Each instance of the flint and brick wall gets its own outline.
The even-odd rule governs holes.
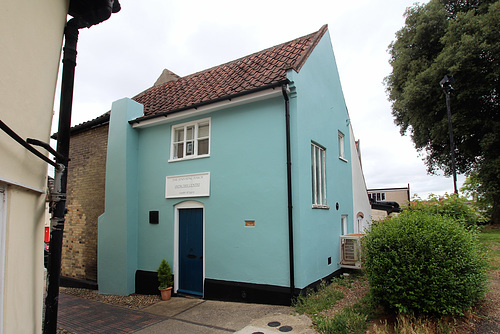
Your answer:
[[[70,160],[68,169],[67,204],[67,211],[64,233],[61,272],[62,276],[85,280],[97,281],[97,230],[98,218],[104,211],[105,189],[106,158],[108,134],[108,124],[71,136],[70,144]]]

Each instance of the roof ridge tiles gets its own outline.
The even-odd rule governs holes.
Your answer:
[[[325,24],[315,33],[311,44],[307,46],[304,50],[305,51],[299,58],[295,63],[294,71],[295,69],[297,73],[298,72],[299,72],[302,67],[309,56],[310,52],[310,50],[313,50],[319,42],[325,33],[328,29],[328,25],[326,24]]]
[[[259,90],[269,88],[287,81],[287,71],[293,69],[298,73],[327,30],[328,25],[323,25],[318,31],[265,49],[213,67],[200,71],[151,87],[136,95],[132,99],[144,105],[144,115],[133,122],[135,122],[206,104],[234,96],[253,92]]]
[[[269,51],[273,51],[290,43],[314,37],[313,43],[315,42],[314,47],[319,41],[319,40],[327,29],[327,24],[323,25],[319,31],[300,37],[294,39],[259,51],[253,53],[218,65],[216,65],[207,69],[202,70],[193,73],[186,76],[179,77],[177,80],[185,79],[199,75],[228,65],[237,63],[255,56],[261,55]],[[166,85],[170,83],[176,81],[171,81],[160,86]],[[304,63],[307,58],[307,56],[304,60]]]

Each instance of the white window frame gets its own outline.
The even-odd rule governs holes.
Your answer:
[[[327,203],[326,170],[326,148],[323,147],[311,141],[311,163],[312,181],[312,208],[324,208],[328,209]]]
[[[200,158],[205,158],[210,156],[211,136],[211,118],[205,118],[194,121],[173,125],[172,124],[171,130],[171,134],[170,157],[169,162],[188,160]],[[208,138],[208,153],[204,154],[198,154],[198,141],[203,140]],[[198,137],[198,129],[200,125],[204,125],[208,123],[208,136],[202,137]],[[181,158],[176,157],[176,144],[180,143],[184,144],[183,145],[183,154]],[[176,141],[176,131],[180,129],[184,129],[184,137],[182,141]],[[193,127],[194,132],[192,140],[189,140],[186,138],[187,134],[187,127]],[[187,155],[188,148],[187,142],[190,141],[194,142],[192,154]]]
[[[347,161],[347,159],[345,157],[345,135],[340,131],[338,131],[338,141],[339,155],[339,159],[343,161]]]
[[[386,193],[384,192],[374,192],[369,194],[370,199],[371,199],[378,202],[381,201],[385,201],[386,199]]]

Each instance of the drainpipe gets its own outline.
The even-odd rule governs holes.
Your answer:
[[[51,234],[49,246],[49,254],[47,283],[47,293],[45,301],[45,314],[43,328],[43,334],[56,334],[60,276],[63,233],[65,220],[66,206],[67,171],[69,158],[71,118],[72,110],[74,79],[79,29],[86,27],[87,28],[105,21],[110,17],[112,13],[120,12],[121,6],[118,0],[95,0],[93,1],[69,1],[68,15],[73,16],[66,24],[64,32],[65,40],[63,60],[60,107],[57,141],[57,150],[54,183],[54,191],[51,195],[51,208],[52,212],[51,225]]]
[[[48,261],[47,275],[47,292],[45,302],[45,312],[43,332],[56,334],[57,328],[57,319],[61,263],[62,245],[66,208],[67,169],[68,165],[70,134],[70,128],[73,96],[74,76],[76,64],[78,29],[85,27],[80,19],[74,18],[67,22],[64,33],[65,37],[65,42],[63,60],[59,122],[57,138],[57,151],[59,155],[56,159],[56,164],[54,182],[55,182],[54,191],[51,195],[51,207],[52,211],[51,224],[51,235],[49,245],[49,249],[50,253]]]
[[[295,295],[294,259],[293,231],[293,219],[292,212],[293,208],[292,201],[292,184],[291,161],[291,144],[290,125],[290,121],[289,98],[287,92],[287,85],[283,83],[282,87],[282,91],[285,102],[286,134],[286,144],[287,166],[287,185],[288,207],[288,217],[289,251],[290,291],[290,295],[291,301]]]

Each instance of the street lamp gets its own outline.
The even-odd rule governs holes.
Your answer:
[[[447,110],[448,124],[449,129],[450,145],[452,165],[452,171],[454,186],[454,193],[458,195],[457,185],[457,181],[455,159],[455,151],[453,134],[451,114],[450,99],[450,95],[453,88],[451,85],[455,80],[452,76],[445,75],[443,79],[440,81],[440,85],[445,93]]]

